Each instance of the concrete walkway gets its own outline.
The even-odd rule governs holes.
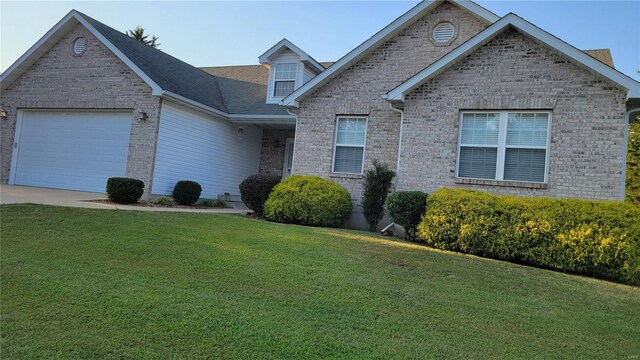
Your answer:
[[[86,200],[91,200],[106,199],[106,195],[102,193],[97,193],[56,189],[23,186],[9,185],[2,184],[0,187],[0,204],[7,204],[30,203],[61,206],[100,209],[134,210],[143,211],[156,211],[210,213],[245,213],[249,210],[245,208],[218,209],[220,208],[204,209],[168,208],[138,206],[120,205],[109,203],[97,203]]]

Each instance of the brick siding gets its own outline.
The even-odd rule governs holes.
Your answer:
[[[403,141],[398,189],[418,189],[429,192],[441,187],[463,187],[505,194],[612,200],[620,200],[622,196],[622,167],[624,163],[626,146],[624,136],[626,124],[625,111],[626,90],[619,88],[604,78],[567,60],[548,48],[510,29],[455,65],[406,96]],[[482,186],[456,183],[455,175],[460,109],[473,110],[522,110],[551,109],[552,115],[547,188],[528,188],[508,186]]]
[[[352,195],[356,214],[360,203],[362,181],[360,176],[339,176],[330,173],[331,166],[336,115],[368,115],[367,144],[365,152],[365,170],[375,158],[385,162],[395,168],[399,136],[400,115],[391,109],[388,102],[381,98],[387,92],[467,40],[485,28],[485,23],[454,5],[446,2],[428,14],[373,51],[373,52],[301,101],[296,131],[296,141],[294,154],[293,173],[302,174],[312,174],[331,179],[346,187]],[[442,21],[450,21],[457,29],[457,37],[448,46],[436,46],[430,40],[432,27]],[[360,222],[356,219],[352,219],[352,224]]]
[[[160,109],[160,98],[151,95],[151,88],[85,28],[78,24],[5,90],[0,94],[0,106],[8,112],[8,119],[0,121],[0,170],[0,179],[4,183],[8,182],[18,109],[132,109],[133,116],[126,176],[137,178],[144,181],[146,190],[150,189],[152,176]],[[88,40],[86,52],[81,56],[75,56],[72,51],[73,42],[81,35]],[[143,122],[138,115],[143,110],[149,118]]]
[[[262,174],[278,176],[282,176],[283,173],[284,159],[286,148],[286,138],[294,138],[295,130],[268,129],[264,129],[263,133],[260,164],[259,171]]]

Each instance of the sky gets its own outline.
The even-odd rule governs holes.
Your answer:
[[[4,71],[53,26],[72,9],[76,9],[122,32],[140,25],[149,33],[159,37],[160,49],[195,66],[210,66],[258,64],[258,56],[285,37],[319,61],[334,61],[341,57],[415,5],[418,1],[260,1],[64,1],[49,1],[45,2],[0,0],[0,71]],[[640,81],[640,0],[623,1],[476,1],[499,16],[513,12],[580,49],[610,48],[617,69]]]

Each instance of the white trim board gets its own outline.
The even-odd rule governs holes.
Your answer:
[[[640,83],[618,71],[606,65],[587,54],[512,13],[510,13],[449,53],[387,93],[383,98],[393,103],[403,103],[406,95],[476,50],[490,41],[507,29],[512,27],[521,32],[554,49],[563,55],[599,74],[628,90],[627,98],[640,98]]]
[[[281,101],[281,105],[292,107],[298,107],[298,102],[312,91],[325,84],[336,76],[345,69],[365,57],[371,51],[403,30],[411,24],[421,18],[445,0],[424,0],[414,7],[402,15],[344,56],[326,70],[306,83]],[[469,0],[451,0],[451,2],[481,19],[489,23],[493,23],[500,19],[497,15]]]

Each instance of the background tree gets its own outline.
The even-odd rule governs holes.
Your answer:
[[[364,186],[362,200],[363,213],[369,225],[369,231],[376,231],[377,225],[384,215],[384,206],[391,187],[392,181],[395,176],[395,172],[391,170],[387,164],[374,160],[373,163],[373,169],[368,170],[364,176]]]
[[[640,206],[640,119],[636,116],[635,120],[629,124],[627,160],[626,183],[626,200],[629,202]]]
[[[156,41],[160,38],[153,35],[145,35],[144,33],[145,29],[139,26],[132,30],[128,30],[126,33],[128,36],[146,44],[154,48],[159,48],[160,43]],[[151,39],[148,37],[151,36]]]

